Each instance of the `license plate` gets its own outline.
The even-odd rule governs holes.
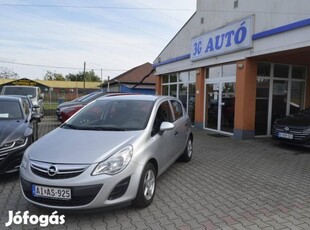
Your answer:
[[[288,139],[293,139],[293,134],[279,132],[278,135],[278,137]]]
[[[71,198],[71,189],[65,188],[48,187],[44,186],[32,185],[32,195],[38,197],[42,197],[55,199],[70,200]]]

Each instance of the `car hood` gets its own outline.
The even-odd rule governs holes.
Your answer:
[[[8,143],[14,141],[15,141],[23,137],[24,137],[27,125],[23,120],[0,120],[0,145],[4,143]]]
[[[49,163],[78,164],[90,164],[102,161],[106,159],[120,149],[133,143],[140,135],[142,131],[128,131],[124,132],[120,131],[98,131],[78,130],[58,128],[41,138],[30,146],[28,150],[29,156],[30,159]]]
[[[72,102],[74,101],[67,101],[69,102],[64,102],[60,104],[59,104],[57,108],[60,109],[66,107],[77,105],[81,105],[82,103],[78,101]]]
[[[277,123],[279,125],[289,126],[302,127],[309,127],[310,125],[310,114],[309,112],[307,113],[301,113],[295,114],[279,119]]]

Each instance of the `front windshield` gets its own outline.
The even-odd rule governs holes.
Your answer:
[[[153,105],[153,101],[137,100],[98,100],[84,108],[74,116],[67,122],[60,127],[65,128],[88,130],[104,130],[119,131],[138,130],[142,130],[146,127]]]
[[[19,103],[15,101],[0,101],[0,119],[21,119],[23,118],[23,114]]]
[[[27,96],[33,98],[36,96],[36,92],[35,88],[27,87],[8,87],[6,88],[5,89],[4,94],[7,95],[22,95]]]

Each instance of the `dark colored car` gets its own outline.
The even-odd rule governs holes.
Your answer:
[[[57,107],[56,112],[57,119],[62,122],[66,121],[61,117],[61,111],[65,109],[66,108],[73,106],[81,106],[80,108],[92,101],[104,95],[105,93],[101,91],[96,91],[78,98],[71,101],[62,103]]]
[[[277,119],[274,123],[273,128],[273,133],[272,131],[273,138],[282,142],[285,143],[296,145],[298,145],[310,148],[310,107],[298,113],[290,115],[286,117]]]
[[[67,120],[78,111],[86,105],[80,104],[76,105],[74,105],[66,107],[65,107],[62,109],[60,109],[60,119],[61,117],[60,121],[62,122],[65,122]]]
[[[37,131],[36,129],[38,127],[34,125],[35,113],[32,113],[28,106],[20,97],[4,96],[0,96],[0,163],[0,174],[10,173],[13,172],[18,171],[24,152],[28,146],[29,146],[37,139],[36,135]]]
[[[21,98],[26,104],[27,105],[29,109],[32,114],[32,121],[34,128],[34,139],[37,140],[38,138],[38,124],[41,120],[42,115],[38,113],[39,105],[33,105],[32,100],[31,101],[30,97],[22,95],[11,95],[9,96]]]

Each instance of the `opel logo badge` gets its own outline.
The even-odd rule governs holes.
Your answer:
[[[285,127],[284,129],[285,131],[289,131],[289,127]]]
[[[49,176],[55,176],[56,175],[58,170],[57,170],[56,166],[53,165],[49,167],[47,172]]]

